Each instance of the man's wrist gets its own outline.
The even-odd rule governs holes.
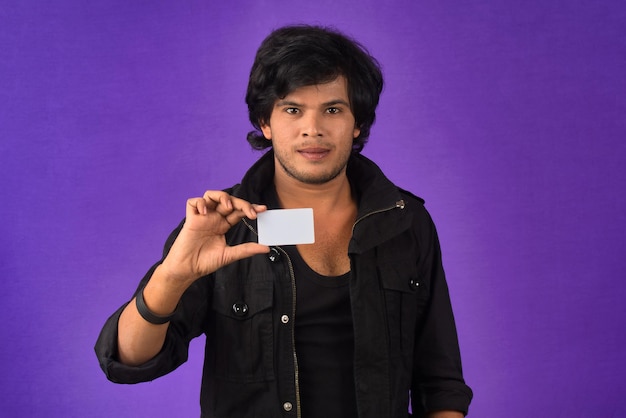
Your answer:
[[[192,276],[182,275],[174,268],[166,260],[156,268],[152,275],[150,281],[156,283],[161,287],[165,289],[170,293],[183,295],[181,294],[198,278]]]
[[[175,316],[176,310],[168,315],[160,315],[156,314],[149,309],[145,302],[144,297],[144,288],[139,291],[136,297],[136,304],[137,310],[142,318],[148,322],[155,325],[159,325],[164,324],[168,322]]]
[[[145,316],[140,312],[145,319],[152,314],[157,317],[166,317],[172,315],[175,311],[183,294],[189,285],[174,279],[165,271],[159,265],[153,273],[148,282],[137,296],[137,308],[142,310]]]

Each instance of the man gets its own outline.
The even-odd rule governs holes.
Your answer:
[[[377,63],[361,46],[338,32],[318,27],[296,26],[275,30],[260,46],[251,71],[246,99],[254,131],[247,136],[254,149],[272,148],[245,175],[241,183],[225,191],[209,191],[186,202],[186,217],[166,242],[163,258],[143,278],[131,302],[121,307],[106,323],[95,348],[102,368],[112,382],[131,383],[151,380],[169,372],[186,360],[189,340],[205,332],[206,350],[201,395],[202,417],[406,417],[410,406],[414,417],[463,417],[473,394],[463,381],[457,337],[435,228],[420,199],[394,186],[374,163],[359,154],[368,138],[384,80]],[[257,244],[256,217],[269,208],[313,208],[315,244],[271,247]]]

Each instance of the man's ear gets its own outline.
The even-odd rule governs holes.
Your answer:
[[[272,135],[271,128],[269,125],[270,124],[262,123],[261,122],[260,127],[262,132],[264,136],[267,140],[271,140],[272,139]]]

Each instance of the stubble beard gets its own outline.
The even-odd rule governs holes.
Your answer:
[[[295,166],[295,164],[288,164],[280,155],[276,154],[276,159],[286,174],[290,177],[305,184],[314,185],[319,185],[324,184],[333,180],[345,172],[350,154],[348,152],[347,156],[329,171],[325,173],[315,174],[311,174],[298,170]]]

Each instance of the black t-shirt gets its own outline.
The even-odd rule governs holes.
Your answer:
[[[311,269],[303,260],[295,246],[287,246],[286,250],[293,262],[296,281],[296,305],[295,340],[298,363],[302,417],[307,418],[346,418],[357,417],[353,367],[354,336],[348,284],[350,272],[338,277],[322,276]]]

